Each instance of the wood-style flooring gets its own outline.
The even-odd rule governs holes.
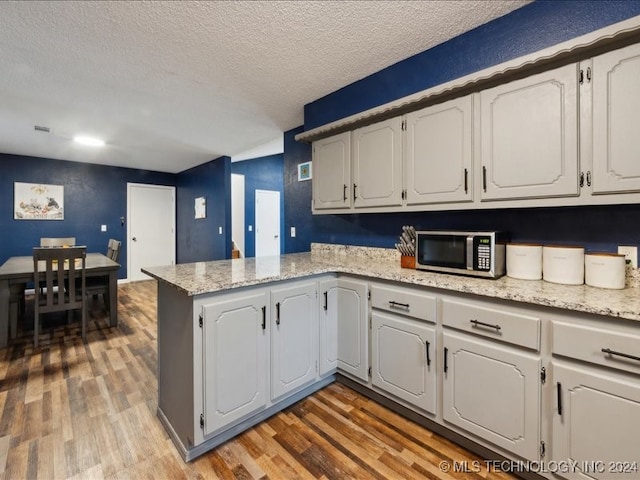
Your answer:
[[[369,479],[506,479],[511,477],[503,473],[487,472],[480,458],[338,383],[331,385],[189,463],[183,462],[156,416],[157,403],[156,282],[147,281],[125,284],[119,287],[119,327],[109,328],[105,311],[96,303],[90,316],[87,345],[81,342],[78,325],[67,325],[43,331],[40,348],[34,350],[31,332],[27,331],[0,353],[0,479],[341,479],[346,478]],[[474,460],[484,467],[477,473],[445,473],[440,463],[466,462],[473,471]]]

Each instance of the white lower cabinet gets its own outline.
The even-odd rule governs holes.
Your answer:
[[[248,416],[264,408],[268,400],[268,362],[269,328],[267,320],[267,310],[268,300],[267,289],[244,297],[212,302],[203,307],[203,369],[204,415],[201,422],[205,437],[244,417]]]
[[[271,290],[271,378],[272,382],[271,398],[275,399],[298,389],[314,381],[317,373],[318,355],[317,351],[318,337],[316,300],[317,282],[309,281]]]
[[[555,415],[553,421],[553,461],[566,463],[568,472],[562,476],[573,479],[640,479],[640,444],[637,436],[640,431],[640,386],[637,375],[629,375],[553,361],[553,376],[556,387]]]
[[[552,364],[554,399],[550,413],[553,417],[553,440],[552,457],[554,461],[566,463],[569,467],[561,476],[573,479],[640,479],[640,448],[638,440],[640,429],[640,339],[636,322],[626,322],[607,319],[566,315],[553,321]]]
[[[372,384],[377,387],[430,413],[436,413],[436,369],[435,356],[436,340],[435,327],[423,322],[375,311],[372,314],[372,331],[371,335],[372,347]]]
[[[539,461],[540,443],[540,378],[541,362],[538,356],[490,341],[445,331],[443,335],[443,420],[476,436],[528,460]]]
[[[362,281],[338,278],[319,282],[320,361],[319,365],[320,375],[325,375],[337,369],[364,381],[368,380],[368,317],[367,282]]]

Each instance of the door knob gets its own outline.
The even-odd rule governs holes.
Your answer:
[[[135,236],[134,238],[133,236],[132,241],[137,242],[137,238]]]

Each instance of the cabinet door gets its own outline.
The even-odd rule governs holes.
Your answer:
[[[540,359],[533,355],[487,341],[469,338],[446,331],[443,336],[444,355],[443,404],[443,419],[448,422],[527,459],[537,461],[539,457],[540,427]]]
[[[204,435],[207,436],[224,427],[263,408],[267,402],[268,357],[267,352],[268,345],[267,298],[266,292],[232,300],[216,302],[205,306],[203,312],[204,397],[205,413]]]
[[[293,391],[311,382],[316,378],[318,354],[316,349],[318,344],[316,282],[306,282],[287,287],[271,289],[271,314],[272,318],[271,329],[272,367],[272,400]]]
[[[564,196],[578,195],[578,103],[577,99],[578,71],[576,63],[502,85],[480,92],[480,106],[481,172],[482,200]]]
[[[351,207],[351,132],[347,132],[330,137],[314,142],[312,147],[313,165],[312,185],[313,193],[313,208],[318,209],[338,209]]]
[[[338,366],[338,295],[340,295],[337,278],[319,282],[319,307],[318,311],[319,327],[319,347],[320,351],[319,358],[319,374],[322,376],[335,372]]]
[[[407,124],[405,149],[406,163],[406,205],[472,201],[472,181],[471,177],[472,159],[472,96],[466,96],[410,113],[406,117]]]
[[[638,79],[640,79],[640,45],[636,44],[593,58],[592,90],[593,98],[593,193],[626,192],[640,191],[640,135],[638,135],[638,112],[640,112],[640,93],[638,89]]]
[[[353,132],[353,187],[354,207],[361,207],[402,206],[402,139],[401,118],[397,117],[358,129]]]
[[[320,361],[320,375],[325,374],[336,368],[357,378],[368,381],[368,340],[367,297],[368,287],[367,283],[354,280],[338,279],[334,281],[324,282],[320,285],[320,301],[322,305],[320,317],[321,346]]]
[[[553,460],[566,461],[573,466],[567,474],[563,474],[566,478],[587,479],[640,479],[640,449],[638,441],[638,433],[640,429],[640,383],[637,376],[608,373],[604,374],[594,369],[570,366],[553,362],[553,377],[556,388],[556,400],[553,424]]]
[[[435,328],[424,323],[374,311],[372,315],[372,384],[430,413],[435,413],[436,397]]]

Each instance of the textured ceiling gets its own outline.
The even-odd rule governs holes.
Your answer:
[[[153,2],[0,2],[0,66],[0,152],[172,172],[179,172],[223,155],[235,156],[264,144],[277,144],[283,132],[303,124],[303,106],[346,85],[525,5],[526,1],[365,1],[203,1]],[[73,144],[69,138],[79,133],[102,137],[108,144],[100,150]],[[35,132],[34,125],[51,127],[51,133]]]

